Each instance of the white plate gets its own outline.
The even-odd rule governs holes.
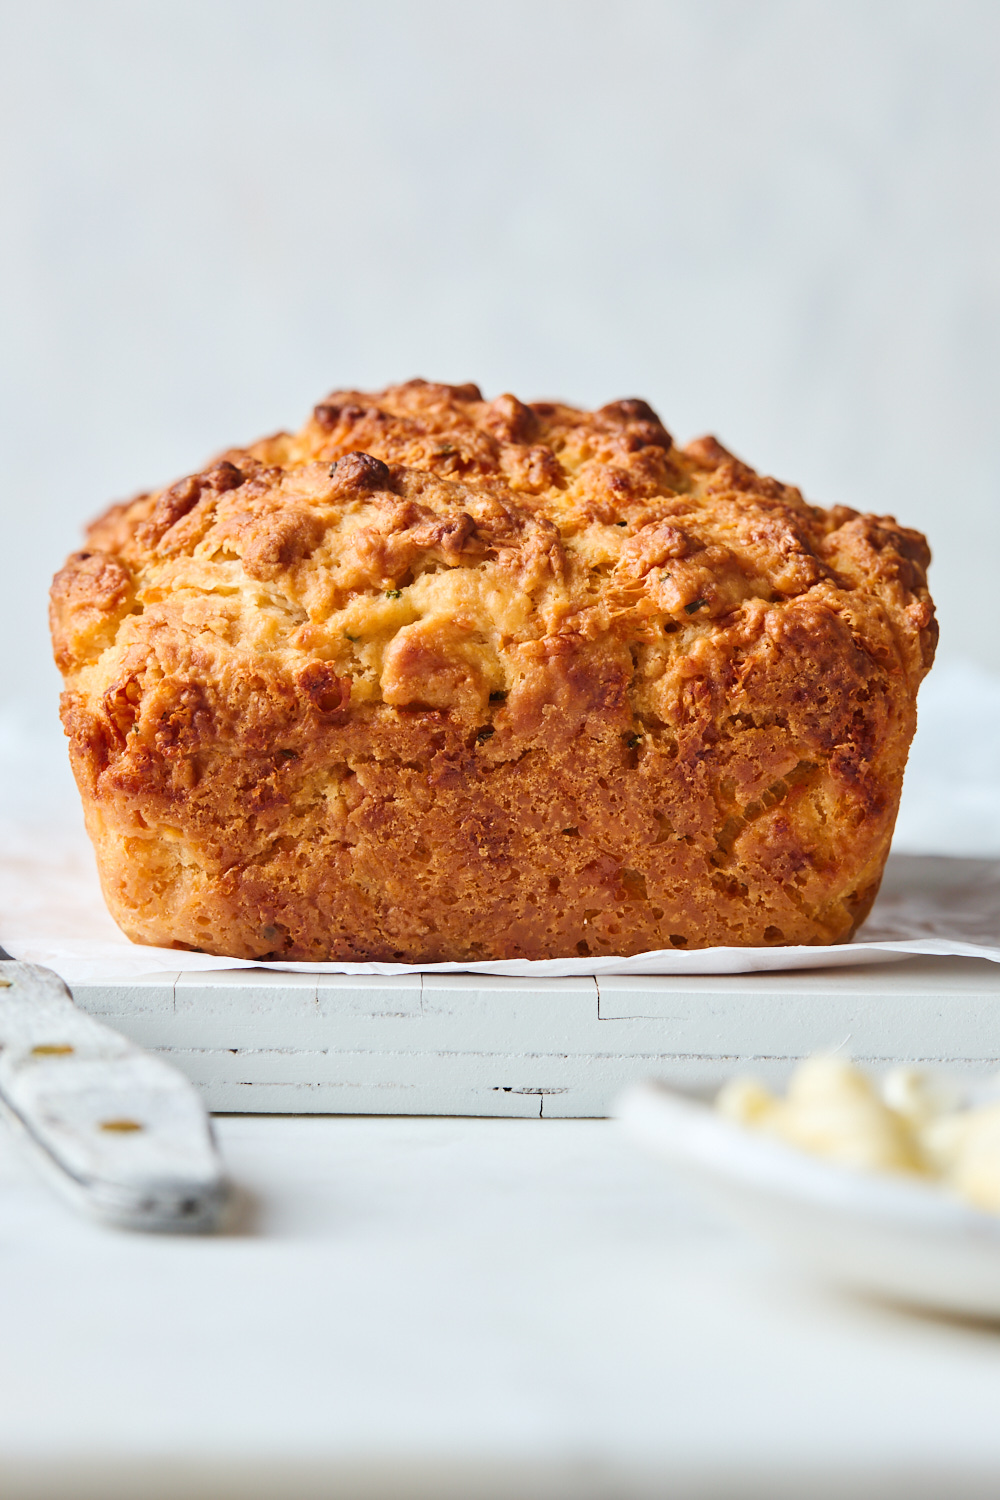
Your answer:
[[[728,1121],[702,1100],[653,1081],[633,1086],[620,1101],[616,1115],[633,1136],[660,1155],[726,1214],[822,1275],[851,1288],[919,1306],[983,1317],[1000,1318],[1000,1217],[979,1211],[940,1187],[897,1175],[851,1171]]]

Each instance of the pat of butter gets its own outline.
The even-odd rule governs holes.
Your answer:
[[[914,1068],[896,1068],[879,1085],[846,1059],[827,1055],[807,1059],[793,1072],[785,1098],[776,1097],[754,1078],[736,1078],[723,1086],[716,1105],[728,1118],[842,1165],[862,1170],[918,1173],[934,1178],[987,1211],[1000,1212],[1000,1103],[973,1110],[959,1110],[957,1090],[945,1082]]]

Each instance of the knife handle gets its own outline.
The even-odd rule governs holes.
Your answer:
[[[183,1232],[202,1231],[214,1227],[226,1200],[227,1188],[209,1117],[193,1085],[175,1069],[77,1008],[64,982],[48,968],[0,960],[0,1113],[12,1123],[53,1185],[78,1208],[107,1223],[124,1228]]]

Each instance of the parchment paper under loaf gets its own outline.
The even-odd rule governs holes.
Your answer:
[[[530,977],[600,974],[689,975],[838,967],[875,962],[891,962],[912,954],[977,957],[1000,963],[1000,860],[891,855],[883,888],[870,918],[853,943],[832,947],[714,948],[687,952],[673,949],[623,957],[610,956],[533,961],[509,960],[467,964],[337,963],[315,964],[272,961],[260,965],[233,958],[131,944],[117,929],[104,906],[89,846],[81,840],[25,833],[8,828],[0,850],[0,944],[17,959],[51,966],[69,983],[152,974],[258,967],[294,972],[379,975],[420,972],[471,972]]]

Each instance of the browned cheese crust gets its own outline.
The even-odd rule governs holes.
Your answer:
[[[623,954],[670,946],[840,943],[850,937],[876,895],[894,824],[920,685],[936,643],[924,537],[886,518],[810,506],[797,490],[757,474],[709,438],[679,450],[645,402],[624,399],[591,413],[558,404],[482,399],[478,389],[413,381],[375,395],[339,391],[320,405],[302,430],[229,452],[205,471],[107,512],[53,583],[51,615],[56,658],[66,680],[62,713],[109,909],[132,940],[248,958],[424,961]]]

